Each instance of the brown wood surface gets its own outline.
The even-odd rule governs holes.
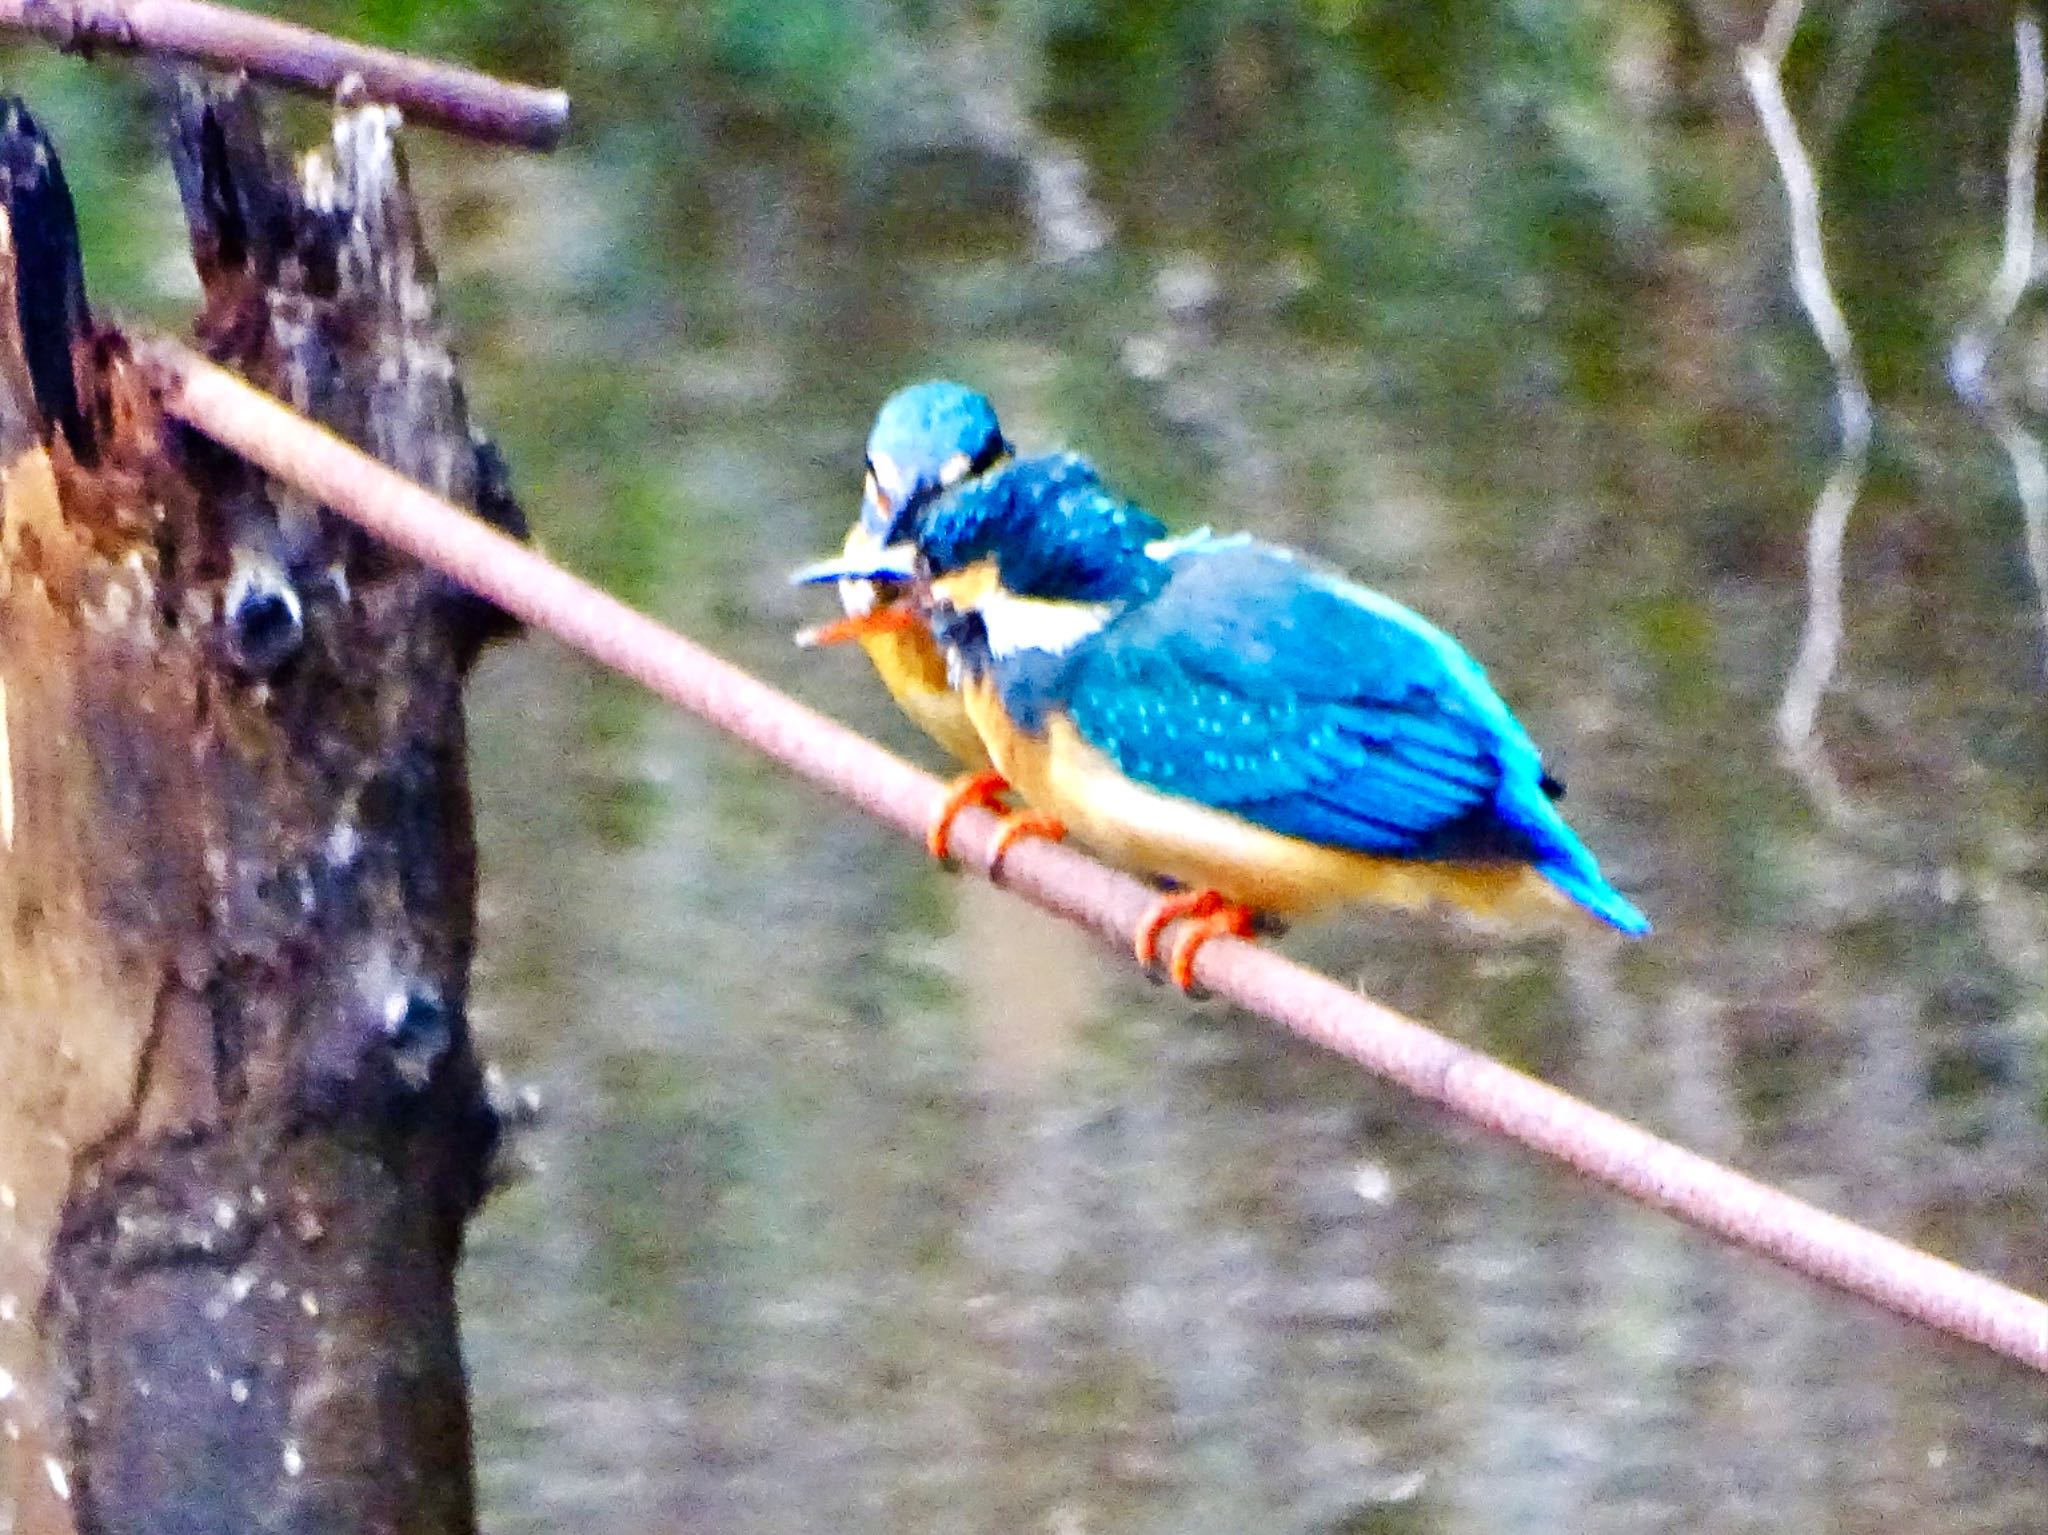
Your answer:
[[[473,1528],[469,1429],[452,1288],[464,1222],[481,1195],[497,1130],[465,1026],[475,895],[460,683],[498,616],[159,416],[119,335],[88,316],[70,205],[52,149],[22,110],[0,122],[6,244],[0,263],[0,870],[0,1531],[466,1531]],[[198,332],[208,350],[423,482],[518,526],[495,456],[476,442],[433,303],[433,279],[387,112],[370,107],[340,115],[330,147],[287,175],[240,89],[190,80],[174,101],[174,156],[207,298]]]

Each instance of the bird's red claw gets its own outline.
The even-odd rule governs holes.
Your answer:
[[[1257,929],[1257,915],[1250,907],[1228,901],[1213,888],[1175,892],[1160,897],[1134,932],[1133,951],[1140,964],[1150,968],[1157,964],[1159,940],[1166,928],[1179,919],[1190,919],[1193,925],[1175,941],[1168,964],[1168,977],[1176,987],[1186,992],[1194,989],[1193,966],[1201,945],[1218,936],[1252,937]]]
[[[1157,964],[1159,939],[1169,925],[1180,918],[1207,918],[1224,903],[1220,893],[1210,888],[1170,893],[1160,897],[1134,931],[1133,952],[1139,964],[1149,969]]]
[[[1169,978],[1178,989],[1187,992],[1194,990],[1193,964],[1201,947],[1214,937],[1225,936],[1250,939],[1257,931],[1257,914],[1248,907],[1225,902],[1193,924],[1175,943],[1168,966]]]
[[[987,871],[992,880],[999,874],[1004,860],[1014,844],[1023,838],[1033,836],[1055,841],[1063,840],[1068,832],[1063,820],[1046,813],[1032,810],[1020,810],[1004,815],[990,850]]]
[[[950,856],[950,839],[954,823],[962,812],[970,808],[982,808],[998,814],[1004,810],[1003,799],[1010,786],[1002,775],[991,769],[960,776],[950,784],[945,798],[927,833],[927,845],[932,858],[944,861]]]

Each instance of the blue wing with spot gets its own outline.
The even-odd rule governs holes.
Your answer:
[[[1552,807],[1537,748],[1476,665],[1449,637],[1397,603],[1245,538],[1188,540],[1167,556],[1170,575],[1156,597],[1133,606],[1069,656],[1056,685],[1078,731],[1142,784],[1231,811],[1279,833],[1377,855],[1426,859],[1510,859],[1533,864],[1588,909],[1625,931],[1642,931],[1644,919],[1601,879],[1592,858]]]
[[[1538,773],[1535,750],[1470,662],[1420,619],[1247,539],[1193,544],[1170,559],[1171,576],[1157,597],[1130,610],[1074,655],[1063,680],[1076,728],[1140,782],[1236,812],[1288,835],[1394,857],[1516,852],[1487,815],[1509,766]]]

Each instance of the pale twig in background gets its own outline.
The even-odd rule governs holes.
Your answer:
[[[1990,381],[1990,362],[2033,278],[2036,237],[2036,167],[2048,97],[2048,68],[2044,68],[2042,29],[2037,19],[2024,13],[2014,22],[2017,69],[2016,101],[2007,154],[2004,242],[2001,262],[1981,306],[1956,336],[1949,355],[1950,378],[1958,394],[1979,416],[2009,457],[2022,514],[2027,560],[2044,634],[2043,665],[2048,669],[2048,461],[2040,441]]]
[[[1001,41],[985,38],[961,43],[943,63],[943,76],[973,83],[956,98],[971,137],[990,155],[1021,167],[1027,179],[1025,205],[1033,232],[1036,259],[1056,267],[1072,266],[1098,255],[1113,238],[1115,223],[1091,189],[1091,172],[1085,157],[1071,142],[1047,129],[1032,108],[1024,81],[1032,72],[1020,59],[1005,56]]]
[[[1969,324],[1958,334],[1950,357],[1954,385],[1974,407],[1987,400],[1985,377],[1990,355],[2031,281],[2035,229],[2036,159],[2048,96],[2048,78],[2044,78],[2041,28],[2031,15],[2023,15],[2015,22],[2015,44],[2018,67],[2017,100],[2007,156],[2005,226],[2002,260],[1984,300]]]
[[[1815,725],[1820,703],[1835,674],[1843,639],[1842,552],[1848,520],[1859,497],[1872,434],[1872,407],[1848,323],[1836,299],[1825,267],[1818,180],[1783,92],[1782,66],[1801,17],[1802,0],[1777,0],[1757,43],[1741,51],[1741,68],[1788,197],[1793,285],[1834,374],[1839,445],[1833,467],[1811,510],[1808,538],[1808,609],[1803,637],[1776,716],[1777,734],[1786,759],[1831,819],[1843,819],[1845,807]]]

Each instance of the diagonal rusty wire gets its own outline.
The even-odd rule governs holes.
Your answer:
[[[1204,987],[1468,1120],[1563,1162],[1594,1181],[1803,1274],[1943,1332],[2048,1372],[2048,1306],[2040,1300],[1816,1208],[1603,1112],[1252,943],[1220,938],[1200,949],[1194,972]],[[920,841],[945,795],[941,782],[636,611],[404,477],[179,343],[153,340],[137,349],[167,412],[543,631],[631,678]],[[1004,887],[1124,947],[1155,893],[1066,846],[1034,840],[1016,845],[1002,865]],[[953,839],[969,864],[986,862],[998,823],[987,811],[968,811]]]

